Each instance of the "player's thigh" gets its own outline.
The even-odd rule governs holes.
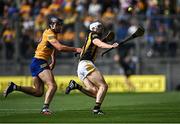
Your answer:
[[[37,89],[43,92],[44,90],[44,84],[42,80],[38,77],[33,77],[33,81],[35,89]]]
[[[92,83],[98,87],[102,85],[106,85],[106,83],[103,76],[100,71],[96,69],[97,70],[95,70],[88,75],[87,78],[92,82],[94,82]]]
[[[54,77],[51,70],[47,69],[43,70],[40,74],[39,72],[39,75],[38,75],[41,80],[48,85],[55,85],[55,82]]]
[[[86,77],[83,81],[84,84],[86,88],[95,92],[99,89],[95,86],[97,85],[92,84],[94,83],[92,82],[87,78]]]

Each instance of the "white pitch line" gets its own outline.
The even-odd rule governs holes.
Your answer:
[[[31,111],[31,113],[34,113],[34,112],[40,112],[41,111],[41,109],[3,109],[3,108],[0,108],[0,113],[7,113],[8,112],[8,113],[27,113],[28,111]],[[69,111],[68,109],[55,110],[53,112],[57,112],[58,111],[62,112],[62,111]],[[80,109],[75,109],[73,111],[81,111]],[[70,111],[71,111],[71,110]]]
[[[40,109],[0,109],[0,113],[2,111],[40,111]]]

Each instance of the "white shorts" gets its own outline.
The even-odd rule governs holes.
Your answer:
[[[88,74],[89,74],[95,70],[96,69],[97,69],[93,63],[91,61],[87,60],[83,60],[79,62],[77,72],[78,76],[82,82],[84,79],[85,78],[86,78]]]

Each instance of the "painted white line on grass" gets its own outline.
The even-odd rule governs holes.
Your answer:
[[[9,114],[7,113],[11,114],[18,113],[23,113],[21,114],[26,113],[30,113],[28,112],[33,113],[40,113],[41,109],[4,109],[0,108],[0,117],[5,115],[2,114]],[[52,111],[55,113],[57,112],[68,111],[87,111],[85,110],[74,110],[62,109],[60,110],[56,110]]]
[[[0,113],[2,111],[39,111],[41,109],[0,109]]]

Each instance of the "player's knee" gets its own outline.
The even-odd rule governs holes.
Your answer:
[[[97,88],[96,87],[93,87],[89,88],[89,91],[93,92],[95,95],[97,92]]]
[[[104,84],[104,89],[107,90],[108,90],[108,85],[106,84]]]
[[[36,91],[35,94],[36,97],[42,97],[44,93],[43,91]]]
[[[49,83],[48,88],[55,91],[57,90],[57,84],[55,83]]]
[[[99,89],[104,90],[102,91],[107,91],[108,90],[108,86],[105,82],[104,84],[101,84]]]
[[[45,91],[39,90],[38,89],[34,92],[34,96],[39,97],[43,96],[44,92]]]

